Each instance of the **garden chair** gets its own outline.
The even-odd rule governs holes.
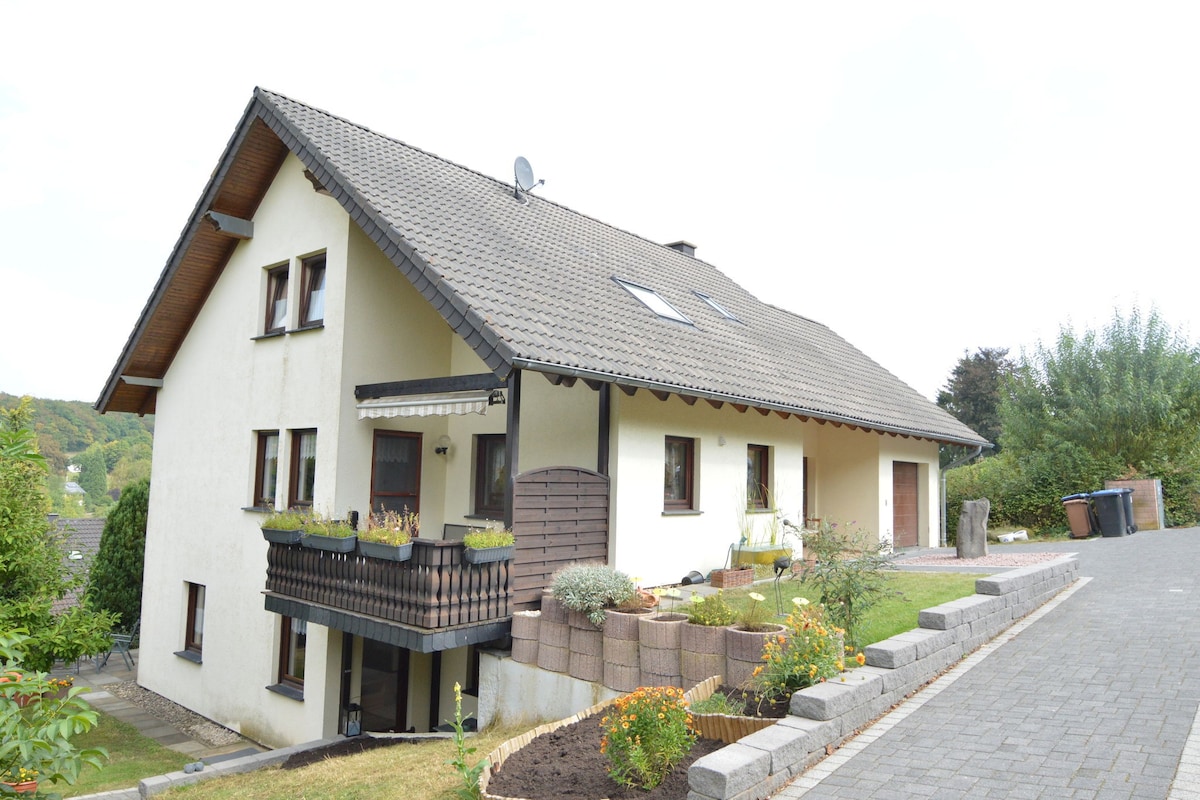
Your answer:
[[[106,666],[110,655],[116,653],[120,654],[128,669],[133,670],[134,662],[130,649],[139,632],[140,622],[140,617],[127,634],[117,633],[110,634],[110,647],[108,651],[97,656],[97,668],[98,672]]]

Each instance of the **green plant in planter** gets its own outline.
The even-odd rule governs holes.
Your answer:
[[[693,594],[685,610],[690,622],[694,624],[713,627],[723,627],[733,623],[737,612],[725,601],[722,592],[718,591],[716,594],[705,596],[698,594]]]
[[[302,511],[295,509],[290,509],[283,511],[275,511],[269,514],[262,520],[260,527],[265,529],[284,530],[300,530],[304,525],[306,517]]]
[[[845,653],[843,642],[844,630],[826,622],[821,605],[812,605],[803,596],[792,599],[796,609],[786,619],[787,632],[767,639],[763,648],[763,663],[754,670],[752,681],[756,693],[760,698],[773,699],[789,695],[796,691],[825,681],[845,670]],[[858,653],[853,659],[861,666],[865,661],[864,654]]]
[[[552,578],[551,593],[565,608],[585,614],[595,626],[604,626],[606,608],[616,608],[628,603],[636,593],[635,584],[630,577],[603,564],[573,563],[557,571]]]
[[[729,697],[721,692],[715,692],[703,700],[691,703],[689,709],[694,714],[722,714],[732,716],[745,714],[745,708],[743,703]]]
[[[382,510],[367,517],[364,529],[358,532],[358,538],[364,541],[375,542],[397,546],[406,544],[419,534],[419,514],[406,511],[398,512],[391,510]]]
[[[465,547],[478,550],[491,548],[512,546],[515,541],[512,531],[504,528],[494,528],[476,529],[472,528],[464,535],[463,542]]]
[[[773,612],[765,603],[765,598],[762,594],[751,591],[748,595],[751,603],[738,612],[735,619],[737,626],[743,630],[753,632],[762,632],[777,629],[772,621]]]
[[[348,538],[358,534],[348,521],[328,518],[318,512],[314,512],[305,517],[301,529],[304,534],[334,538]]]
[[[22,778],[74,784],[85,764],[100,768],[108,755],[102,748],[80,748],[71,741],[74,736],[88,731],[97,724],[97,714],[78,696],[82,689],[72,689],[62,699],[53,696],[62,686],[43,673],[24,670],[25,644],[30,638],[20,633],[0,633],[0,780],[15,782]]]

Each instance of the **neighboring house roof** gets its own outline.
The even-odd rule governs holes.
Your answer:
[[[89,569],[98,553],[106,520],[102,518],[77,518],[69,519],[57,518],[56,523],[56,530],[62,536],[60,543],[68,564],[73,568]],[[53,613],[60,613],[78,604],[77,592],[72,591],[52,605]],[[78,552],[79,558],[71,557]]]
[[[97,409],[153,413],[156,381],[162,378],[204,300],[237,243],[210,214],[250,220],[288,151],[296,154],[318,186],[329,192],[498,377],[519,368],[765,409],[945,442],[985,445],[981,437],[880,366],[826,326],[758,300],[715,267],[684,252],[647,240],[533,195],[517,200],[512,186],[273,92],[257,89],[97,403]],[[658,317],[613,279],[653,289],[694,324]],[[737,318],[731,321],[699,296],[707,295]]]
[[[69,481],[64,483],[64,491],[68,494],[86,494],[86,491],[76,482]]]

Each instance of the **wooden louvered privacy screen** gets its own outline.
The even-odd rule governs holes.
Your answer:
[[[556,570],[574,561],[608,561],[609,478],[584,469],[565,467],[552,467],[518,474],[514,489],[513,526],[516,548],[514,588],[514,610],[539,610],[541,592],[550,585],[551,577]]]

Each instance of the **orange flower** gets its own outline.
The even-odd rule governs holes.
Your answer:
[[[866,660],[864,654],[860,652],[854,657],[859,666],[864,665]]]

